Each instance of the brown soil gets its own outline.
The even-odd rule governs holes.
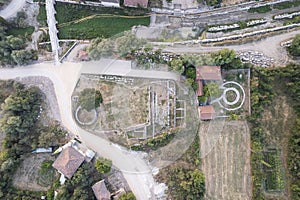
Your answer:
[[[202,122],[199,133],[200,141],[200,149],[202,160],[202,165],[201,167],[206,179],[206,192],[205,199],[213,199],[244,200],[251,199],[252,186],[250,172],[250,134],[248,130],[248,124],[244,121],[219,121],[215,120],[210,122]]]
[[[46,191],[50,188],[48,187],[44,187],[40,186],[37,182],[38,174],[38,172],[41,166],[41,163],[45,160],[54,160],[54,157],[50,156],[52,155],[48,153],[42,153],[40,154],[34,154],[27,156],[27,157],[21,164],[14,175],[13,180],[13,186],[24,190],[39,191]]]

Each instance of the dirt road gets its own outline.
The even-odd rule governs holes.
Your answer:
[[[191,46],[181,45],[175,45],[173,46],[168,43],[164,44],[166,45],[163,51],[167,52],[180,53],[207,53],[217,51],[226,48],[232,49],[236,51],[257,51],[261,52],[265,55],[272,58],[279,63],[287,63],[289,60],[286,50],[279,44],[284,41],[294,37],[296,34],[300,34],[300,29],[292,31],[272,36],[256,41],[243,44],[242,45],[238,44],[234,45],[214,46],[207,46],[195,45]]]
[[[23,8],[26,3],[26,0],[12,0],[10,4],[4,9],[0,11],[0,16],[4,18],[5,19],[7,19],[14,16],[18,12]]]

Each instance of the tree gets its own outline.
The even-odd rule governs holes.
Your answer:
[[[171,70],[176,72],[180,72],[178,73],[182,74],[184,70],[183,60],[179,58],[174,58],[167,64],[169,65]]]
[[[120,196],[119,199],[120,200],[136,200],[136,199],[135,195],[131,192],[127,192],[129,193],[126,193]]]
[[[5,39],[7,39],[7,42],[9,46],[10,46],[12,50],[19,50],[23,48],[24,48],[24,43],[23,39],[16,37],[12,36],[9,36]]]
[[[128,54],[133,50],[135,50],[139,49],[146,43],[145,40],[136,38],[136,36],[130,32],[125,32],[123,36],[116,38],[115,41],[114,48],[116,49],[117,55],[122,57],[127,55]]]
[[[218,65],[222,65],[220,66],[231,63],[236,57],[235,51],[230,49],[223,49],[217,52],[213,53],[212,52],[212,57],[214,61],[215,64]]]
[[[216,7],[220,6],[220,2],[221,4],[222,0],[206,0],[206,3],[207,5]],[[200,0],[197,1],[199,2]]]
[[[98,158],[96,161],[95,166],[98,172],[102,174],[108,173],[111,169],[112,163],[112,161],[104,158]]]
[[[206,97],[210,97],[215,98],[220,96],[220,93],[219,84],[214,82],[210,82],[206,84],[207,85],[204,85],[203,89],[205,98]]]
[[[13,50],[11,55],[14,61],[19,65],[25,65],[29,63],[30,61],[35,60],[37,59],[36,52],[33,50],[28,51],[26,50]]]
[[[102,96],[99,90],[95,90],[94,88],[87,88],[80,92],[79,101],[78,101],[81,108],[86,110],[89,111],[90,111],[100,106],[100,105],[103,101]]]
[[[186,77],[189,78],[194,79],[192,80],[196,79],[196,69],[192,67],[188,67],[190,68],[187,68],[186,73]]]
[[[142,46],[147,42],[143,39],[136,38],[136,36],[130,32],[125,32],[124,34],[118,37],[109,38],[105,39],[103,38],[99,38],[92,40],[92,45],[88,48],[89,56],[94,60],[98,60],[103,57],[124,57],[132,51],[138,49],[142,48]]]
[[[59,145],[59,140],[64,137],[67,132],[58,125],[60,124],[54,124],[56,125],[46,126],[43,127],[39,130],[40,134],[38,140],[38,145],[39,147],[43,147],[54,146]]]
[[[195,199],[199,200],[204,198],[203,197],[205,192],[205,179],[203,173],[197,169],[192,170],[182,167],[174,167],[170,169],[170,178],[167,183],[169,187],[171,196],[174,197],[171,199],[191,199],[189,200]]]
[[[296,56],[300,56],[300,34],[297,34],[294,38],[290,46],[289,48],[288,46],[288,50],[291,55]]]

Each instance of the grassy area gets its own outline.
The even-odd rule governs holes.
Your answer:
[[[23,36],[25,36],[27,34],[31,35],[34,31],[34,27],[30,26],[29,27],[23,28],[11,28],[7,30],[7,34],[10,35],[16,36],[16,37],[20,35]]]
[[[280,9],[278,10],[286,9],[298,6],[300,5],[300,1],[298,0],[294,1],[281,2],[273,5],[273,9]]]
[[[251,13],[264,13],[268,12],[272,10],[270,6],[271,5],[265,5],[267,6],[254,7],[249,9],[248,12]]]
[[[117,34],[131,29],[132,26],[137,25],[143,25],[148,26],[150,23],[150,17],[128,18],[119,17],[115,16],[111,16],[109,17],[99,17],[82,21],[78,23],[70,24],[59,28],[59,38],[64,39],[90,39],[98,37],[103,37],[107,38]]]
[[[122,15],[123,16],[142,16],[148,13],[148,10],[141,8],[117,8],[101,7],[97,7],[82,5],[70,4],[66,3],[56,2],[55,8],[57,13],[55,16],[59,24],[77,20],[80,19],[90,16],[100,14]],[[47,18],[46,16],[45,5],[40,5],[40,7],[39,14],[37,18],[39,22],[42,26],[46,26],[46,22]]]
[[[146,9],[138,8],[117,8],[99,7],[95,7],[80,5],[68,4],[57,2],[55,6],[57,13],[55,17],[58,22],[59,34],[60,39],[92,39],[98,37],[103,37],[107,38],[127,30],[130,30],[132,26],[137,25],[144,25],[148,26],[150,23],[150,17],[144,15],[148,12]],[[38,14],[37,18],[41,26],[47,26],[47,18],[45,9],[45,5],[40,5],[39,16]],[[79,22],[75,20],[77,20],[82,20]],[[136,18],[132,17],[136,15]],[[83,19],[89,17],[89,19]],[[69,22],[69,24],[64,24]]]

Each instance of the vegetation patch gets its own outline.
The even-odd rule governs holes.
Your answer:
[[[106,174],[106,173],[110,172],[112,164],[112,161],[104,158],[98,158],[96,161],[95,166],[98,172],[102,174]]]
[[[280,151],[279,151],[275,149],[270,149],[264,152],[264,154],[263,169],[266,177],[264,181],[264,186],[266,191],[269,192],[281,192],[284,187],[284,182],[282,170],[282,163],[280,157]]]
[[[86,88],[80,92],[79,98],[78,102],[82,109],[84,109],[88,111],[95,109],[100,106],[100,105],[103,101],[103,100],[102,96],[99,90],[95,90],[94,88]]]
[[[0,39],[1,43],[0,50],[0,65],[5,66],[12,66],[17,64],[20,65],[24,65],[29,63],[33,60],[37,60],[37,52],[33,50],[26,50],[26,40],[25,36],[28,36],[25,31],[32,31],[32,28],[17,28],[0,17]],[[12,27],[12,31],[17,31],[15,32],[9,32]]]
[[[300,1],[298,0],[293,0],[295,1],[290,1],[282,2],[275,4],[272,6],[274,10],[275,9],[280,9],[278,10],[286,9],[299,6],[300,5]]]
[[[272,9],[270,5],[264,5],[266,6],[253,7],[249,9],[248,10],[249,13],[265,13],[271,11]]]
[[[57,2],[55,6],[56,12],[57,10],[56,18],[58,22],[59,34],[59,38],[64,39],[91,39],[99,37],[103,37],[107,38],[130,29],[135,25],[143,25],[148,26],[150,23],[150,17],[145,15],[148,11],[144,9],[140,8],[126,8],[122,9],[118,8],[98,7],[89,6],[72,4]],[[37,18],[41,26],[47,26],[47,18],[44,4],[40,6],[39,14]]]
[[[53,183],[54,179],[54,174],[55,172],[53,166],[52,168],[53,161],[51,160],[46,160],[41,163],[41,166],[38,172],[38,181],[37,179],[38,184],[44,187],[48,187],[49,186]]]
[[[199,153],[200,148],[199,145],[199,138],[197,134],[195,139],[187,151],[183,154],[181,158],[179,159],[173,164],[165,168],[161,169],[159,173],[156,177],[157,181],[162,181],[167,183],[168,187],[168,197],[174,199],[203,199],[205,191],[205,179],[203,173],[199,169],[200,164]]]
[[[21,28],[10,28],[7,30],[7,34],[10,35],[16,36],[14,37],[21,36],[26,37],[27,35],[31,35],[34,31],[34,27],[30,26],[31,27]]]
[[[251,147],[252,151],[251,156],[252,175],[253,185],[253,199],[259,199],[266,198],[262,190],[263,183],[266,189],[272,190],[283,191],[275,197],[289,196],[293,199],[299,199],[300,182],[299,184],[300,177],[296,172],[300,165],[299,160],[299,154],[295,153],[300,151],[297,141],[299,142],[299,137],[296,133],[299,129],[299,117],[300,105],[298,100],[300,92],[299,81],[300,73],[298,65],[291,64],[283,68],[269,69],[258,69],[252,70],[251,91],[252,116],[249,119],[252,125],[251,132]],[[278,152],[274,151],[266,154],[263,149],[269,146],[274,146],[281,149],[282,157],[278,156]],[[272,170],[268,173],[264,173],[266,170]],[[283,182],[283,174],[285,175]],[[272,98],[276,95],[277,98]],[[281,84],[277,85],[279,81]]]
[[[109,16],[105,17],[101,16],[97,16],[97,17],[85,20],[75,23],[71,23],[63,26],[59,26],[59,38],[64,39],[91,39],[99,37],[109,38],[119,33],[129,30],[136,25],[141,25],[148,26],[150,23],[150,17],[140,17],[130,18],[114,16]]]

